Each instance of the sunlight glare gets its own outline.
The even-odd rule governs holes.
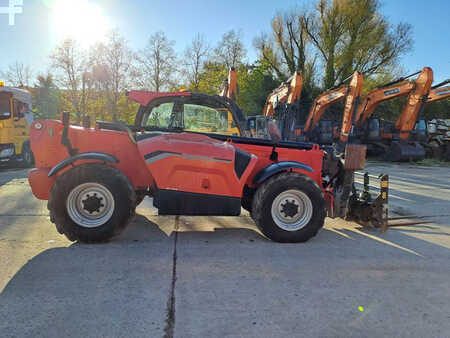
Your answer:
[[[104,39],[107,33],[110,29],[110,24],[103,10],[100,6],[91,3],[87,0],[55,0],[52,5],[53,13],[53,20],[55,32],[59,39],[71,38],[77,40],[82,46],[89,46]]]

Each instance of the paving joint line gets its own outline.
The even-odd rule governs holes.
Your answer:
[[[175,291],[177,276],[177,249],[178,233],[180,220],[180,216],[177,215],[175,218],[174,231],[174,246],[172,266],[172,275],[171,286],[169,294],[169,297],[167,305],[166,316],[166,326],[164,330],[165,331],[164,338],[170,338],[174,337],[175,321]]]

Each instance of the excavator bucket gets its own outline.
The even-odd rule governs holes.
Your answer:
[[[418,142],[393,141],[390,146],[387,152],[385,153],[384,158],[386,161],[397,162],[420,161],[425,158],[426,152],[424,148]]]

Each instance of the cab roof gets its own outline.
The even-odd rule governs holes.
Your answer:
[[[138,103],[143,106],[147,106],[151,101],[157,98],[165,97],[184,96],[189,96],[193,95],[189,92],[156,92],[140,90],[132,90],[127,93],[128,98],[133,101]]]
[[[28,105],[30,112],[32,109],[32,98],[31,93],[25,90],[13,87],[0,87],[0,92],[4,92],[12,94],[14,99],[27,105]]]

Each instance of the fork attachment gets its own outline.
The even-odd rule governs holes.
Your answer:
[[[369,191],[370,179],[370,175],[366,172],[364,175],[363,189],[359,191],[355,188],[355,184],[353,181],[352,192],[349,201],[346,218],[348,220],[354,221],[364,226],[375,228],[381,228],[381,232],[385,232],[388,227],[388,206],[389,184],[389,176],[386,174],[382,174],[377,178],[380,182],[380,190],[378,196],[373,200]],[[359,173],[354,173],[359,175]]]

